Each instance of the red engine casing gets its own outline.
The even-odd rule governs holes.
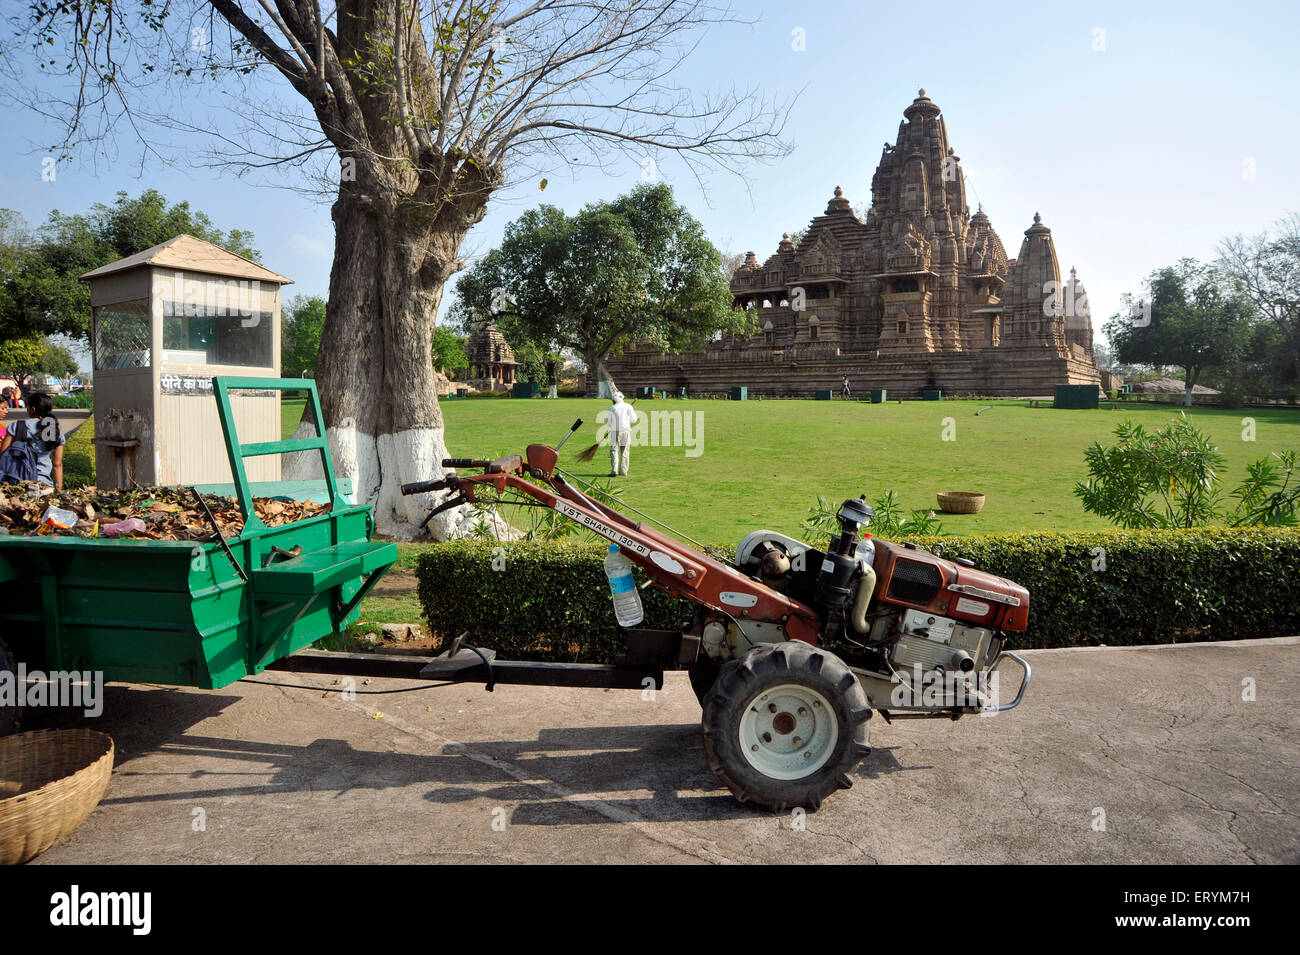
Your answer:
[[[925,551],[876,540],[874,566],[878,579],[873,597],[883,603],[958,619],[969,625],[1018,632],[1028,628],[1029,593],[1023,586],[980,570],[961,566]]]

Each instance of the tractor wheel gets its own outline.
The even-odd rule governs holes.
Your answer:
[[[867,721],[872,714],[865,692],[847,665],[834,654],[799,641],[760,646],[724,666],[703,703],[704,746],[711,769],[741,802],[751,802],[777,812],[799,807],[814,812],[827,795],[852,785],[851,769],[869,753]]]
[[[20,710],[17,704],[17,673],[16,658],[8,649],[4,641],[0,638],[0,684],[8,683],[8,690],[0,700],[0,738],[16,732]],[[13,697],[6,701],[11,693]]]
[[[709,691],[717,679],[721,668],[719,664],[706,656],[701,655],[697,661],[689,667],[688,674],[691,687],[699,702],[703,705]]]

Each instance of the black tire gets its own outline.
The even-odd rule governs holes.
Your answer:
[[[758,647],[723,667],[703,703],[704,748],[712,771],[742,803],[752,803],[779,813],[796,807],[815,812],[828,795],[852,785],[851,769],[870,752],[867,722],[872,714],[865,692],[848,666],[834,654],[801,642],[792,641]],[[815,770],[792,779],[784,774],[798,772],[797,757],[818,759]],[[757,705],[772,690],[777,690],[765,711]],[[824,706],[830,709],[829,718],[817,720],[817,712]],[[811,736],[800,750],[801,731]],[[756,755],[752,762],[746,748]]]
[[[697,699],[703,705],[708,693],[716,681],[722,667],[707,656],[701,656],[696,662],[689,667],[688,673],[691,687]]]
[[[0,737],[6,737],[17,731],[20,714],[20,710],[16,703],[17,693],[17,672],[16,659],[13,653],[9,651],[4,641],[0,638],[0,673],[7,675],[1,678],[7,683],[14,696],[14,701],[6,703],[0,696]]]

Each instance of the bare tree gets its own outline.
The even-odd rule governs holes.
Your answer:
[[[1248,238],[1239,235],[1223,240],[1219,247],[1219,268],[1237,281],[1262,315],[1278,332],[1284,353],[1278,357],[1277,369],[1284,384],[1293,384],[1300,380],[1300,213],[1292,213],[1278,223],[1276,234],[1264,233]]]
[[[250,167],[307,164],[325,151],[339,161],[332,216],[336,233],[328,312],[316,374],[336,465],[373,504],[380,529],[401,536],[420,520],[428,501],[400,496],[400,483],[439,476],[445,451],[443,422],[433,388],[430,338],[445,282],[463,266],[459,253],[468,230],[483,218],[490,197],[508,183],[563,164],[602,166],[622,156],[651,176],[665,155],[678,156],[698,178],[710,168],[738,172],[746,162],[788,152],[780,134],[784,113],[748,90],[711,97],[674,84],[671,78],[709,26],[738,20],[728,6],[693,0],[343,0],[327,14],[318,0],[233,0],[149,5],[97,0],[42,0],[9,21],[15,32],[0,51],[11,89],[63,126],[65,149],[100,145],[116,131],[154,118],[133,94],[163,80],[223,83],[242,94],[244,146],[235,161]],[[268,66],[296,96],[301,111],[288,113],[264,84]],[[202,35],[202,55],[196,58],[177,48]],[[27,70],[12,68],[18,51],[25,51]]]

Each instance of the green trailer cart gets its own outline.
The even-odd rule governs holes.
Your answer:
[[[8,647],[9,665],[21,660],[29,670],[99,672],[106,681],[145,682],[215,689],[259,672],[356,619],[362,599],[397,558],[396,544],[373,541],[373,523],[368,506],[350,503],[340,492],[326,438],[241,444],[229,400],[231,390],[307,390],[316,421],[324,421],[314,382],[305,380],[219,377],[213,383],[234,485],[200,485],[198,490],[234,496],[245,520],[238,537],[206,543],[72,537],[0,536],[0,638]],[[248,482],[244,458],[298,451],[317,451],[323,459],[324,480],[311,482]],[[254,498],[282,496],[326,502],[330,508],[314,516],[276,527],[267,527],[255,514]]]

